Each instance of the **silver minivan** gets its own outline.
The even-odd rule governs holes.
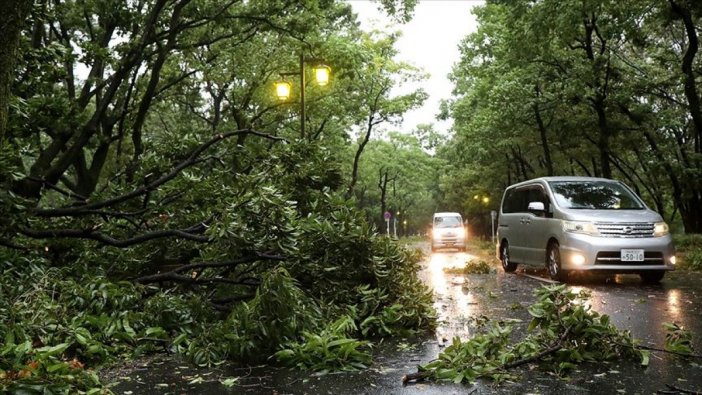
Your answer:
[[[581,177],[545,177],[522,182],[508,187],[504,192],[499,213],[496,252],[506,273],[514,271],[519,263],[531,266],[546,266],[551,278],[561,281],[567,279],[568,271],[604,271],[612,273],[637,273],[645,282],[659,282],[666,272],[675,268],[675,252],[668,226],[659,214],[649,209],[633,191],[621,182],[603,178]]]

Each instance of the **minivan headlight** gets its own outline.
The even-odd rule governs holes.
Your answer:
[[[596,226],[592,222],[582,221],[569,221],[563,220],[563,230],[567,232],[585,234],[595,236],[599,234]]]
[[[664,222],[658,222],[654,224],[654,237],[660,237],[669,234],[669,226]]]

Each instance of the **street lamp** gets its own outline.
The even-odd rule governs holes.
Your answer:
[[[331,68],[323,64],[319,64],[313,67],[315,78],[319,86],[326,86],[329,82],[330,78]]]
[[[479,202],[481,202],[485,205],[488,205],[490,201],[490,200],[489,196],[482,196],[477,194],[473,196],[473,199]]]
[[[292,86],[290,82],[284,81],[279,81],[275,83],[276,94],[279,100],[284,101],[288,100],[290,98]]]
[[[304,54],[301,53],[299,57],[299,72],[293,72],[279,73],[282,76],[298,75],[300,80],[300,135],[303,140],[305,137],[305,62],[316,63],[313,67],[313,74],[318,85],[323,86],[328,85],[330,80],[331,68],[314,59],[305,59]],[[288,82],[284,81],[280,81],[275,83],[276,94],[279,100],[284,101],[289,99],[291,95],[292,85]]]

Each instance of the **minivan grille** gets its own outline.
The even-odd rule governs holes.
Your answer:
[[[626,238],[638,238],[653,237],[654,227],[654,223],[595,223],[601,237]]]
[[[654,251],[644,251],[644,262],[621,262],[621,255],[620,251],[603,251],[597,253],[596,260],[596,264],[603,265],[625,265],[629,264],[640,265],[664,265],[664,260],[663,253]]]

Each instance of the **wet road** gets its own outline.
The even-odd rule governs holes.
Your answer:
[[[485,317],[494,320],[513,318],[522,320],[514,332],[525,331],[530,318],[526,308],[534,301],[533,290],[548,283],[544,271],[524,272],[520,268],[516,274],[506,274],[498,266],[492,274],[458,275],[444,273],[444,268],[464,266],[466,260],[474,258],[470,253],[448,252],[429,253],[428,246],[423,246],[428,257],[423,264],[422,278],[434,291],[439,323],[435,334],[413,339],[392,339],[375,346],[373,367],[363,372],[331,374],[322,377],[305,372],[267,367],[248,369],[229,369],[225,367],[206,370],[193,369],[185,363],[172,360],[152,361],[141,370],[129,373],[113,389],[115,393],[206,394],[420,394],[589,394],[653,394],[671,384],[686,390],[702,391],[702,359],[687,359],[660,352],[652,352],[650,365],[645,368],[633,361],[582,365],[566,378],[560,378],[527,368],[518,371],[521,375],[521,381],[503,383],[497,386],[486,380],[473,385],[442,384],[433,382],[402,386],[401,379],[404,374],[415,372],[417,365],[434,359],[446,344],[455,336],[465,339],[476,333],[479,321]],[[697,353],[702,353],[702,274],[681,272],[668,273],[662,283],[657,285],[642,284],[638,276],[622,275],[613,278],[595,277],[577,279],[570,285],[575,292],[584,289],[591,291],[590,304],[595,311],[609,315],[617,328],[630,330],[633,336],[649,346],[663,348],[665,337],[664,322],[675,322],[693,332],[693,345]],[[219,381],[237,377],[237,385],[227,389]]]

